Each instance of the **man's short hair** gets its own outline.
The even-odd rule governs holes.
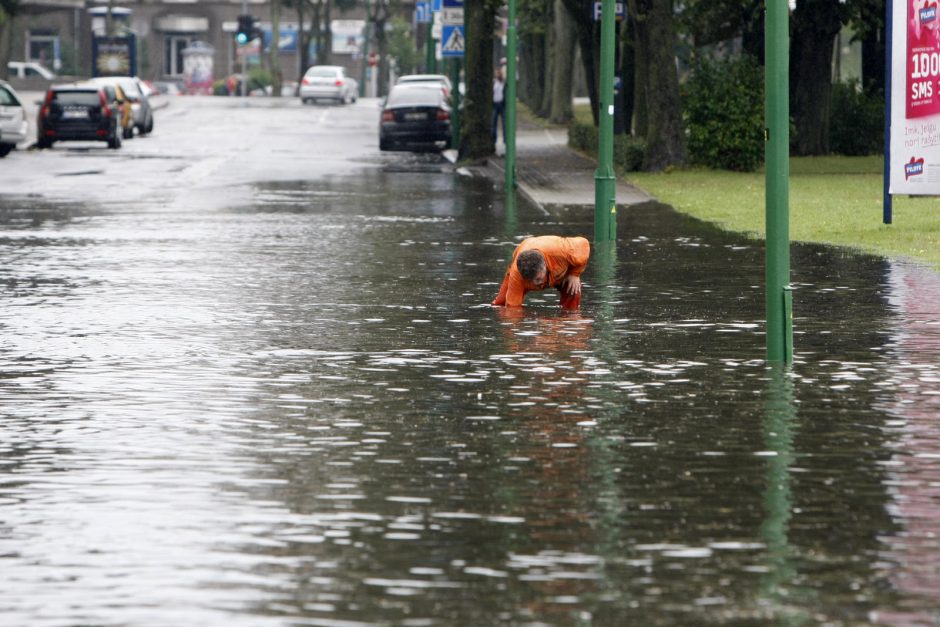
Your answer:
[[[519,271],[523,278],[529,281],[533,281],[545,267],[544,258],[541,252],[532,249],[521,252],[517,257],[516,264]]]

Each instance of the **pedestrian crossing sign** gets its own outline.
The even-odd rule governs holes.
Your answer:
[[[443,25],[442,38],[441,55],[444,57],[464,57],[465,45],[464,29],[463,25]]]

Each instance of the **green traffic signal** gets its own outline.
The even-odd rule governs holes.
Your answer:
[[[238,25],[235,37],[236,43],[239,45],[243,45],[249,42],[253,37],[253,32],[255,29],[255,19],[252,15],[246,14],[238,15]]]

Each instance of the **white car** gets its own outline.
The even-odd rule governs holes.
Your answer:
[[[342,104],[355,103],[358,97],[358,84],[356,80],[347,75],[345,67],[320,65],[309,68],[305,74],[300,85],[299,94],[302,104],[322,99],[334,100]]]
[[[38,63],[32,62],[27,62],[11,61],[7,63],[8,73],[11,78],[39,78],[48,80],[56,78],[55,74]]]
[[[0,80],[0,158],[4,157],[15,148],[18,143],[25,141],[28,133],[28,124],[24,109],[15,91],[7,82]]]
[[[396,84],[406,84],[410,85],[417,84],[436,84],[441,86],[445,97],[449,96],[452,89],[452,85],[450,80],[446,75],[432,74],[415,74],[411,75],[404,75],[397,79]]]

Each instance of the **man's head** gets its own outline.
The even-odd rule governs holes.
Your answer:
[[[527,250],[518,254],[516,262],[517,268],[524,279],[537,285],[544,285],[547,280],[547,275],[544,258],[541,252],[537,250]]]

